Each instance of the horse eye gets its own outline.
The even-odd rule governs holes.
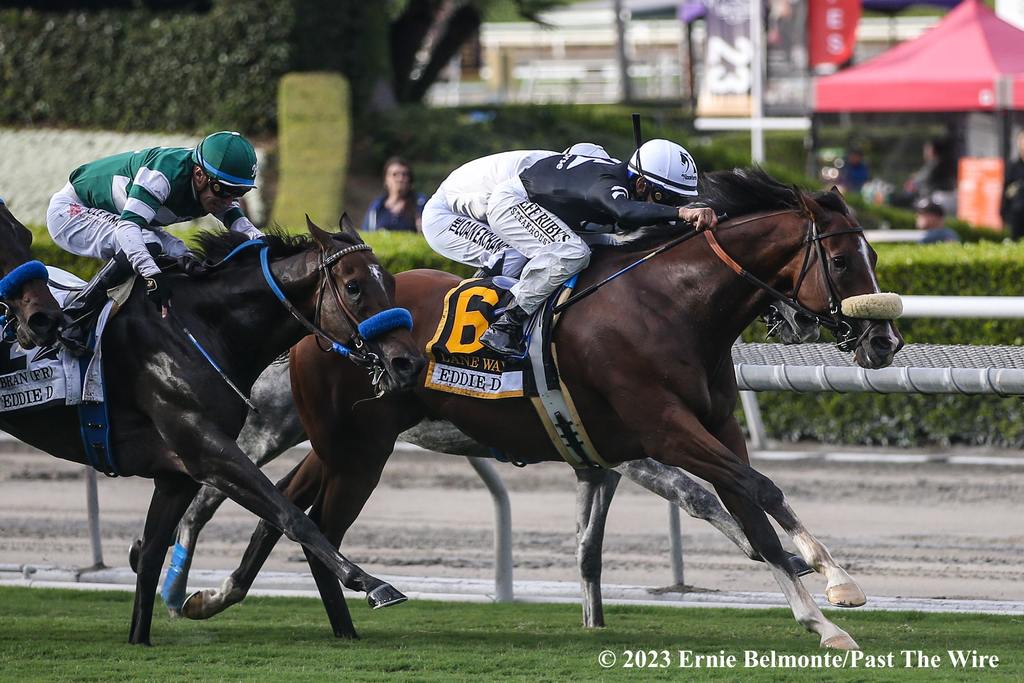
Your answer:
[[[845,268],[847,264],[846,257],[842,255],[839,255],[831,257],[831,263],[833,267],[837,269],[841,269]]]
[[[346,292],[353,297],[358,295],[360,292],[360,287],[358,281],[348,281],[345,285]]]

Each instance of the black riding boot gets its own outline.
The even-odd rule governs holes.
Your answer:
[[[516,358],[522,357],[526,351],[524,338],[525,334],[524,326],[531,316],[518,306],[513,306],[505,311],[481,336],[480,341],[485,347],[502,356]]]
[[[61,341],[73,355],[80,356],[88,353],[88,321],[102,306],[107,297],[107,290],[123,282],[134,272],[129,262],[123,253],[119,253],[99,270],[87,284],[63,310],[67,322],[60,335]]]

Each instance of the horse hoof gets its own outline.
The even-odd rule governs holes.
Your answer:
[[[788,564],[790,569],[797,577],[801,577],[810,574],[814,573],[814,569],[800,556],[793,554],[788,557]]]
[[[193,591],[185,600],[180,609],[180,616],[193,620],[202,620],[210,618],[211,614],[207,614],[205,608],[205,593],[208,591]]]
[[[133,573],[138,573],[138,564],[142,546],[142,539],[137,539],[130,545],[129,550],[128,559],[129,565]]]
[[[842,633],[821,642],[821,647],[826,648],[844,650],[860,650],[861,648],[851,636],[845,633]]]
[[[826,588],[826,596],[830,604],[834,606],[853,608],[863,606],[866,602],[866,597],[861,589],[854,583],[843,584]]]
[[[405,602],[408,598],[399,591],[389,584],[384,583],[371,591],[367,595],[367,601],[372,609],[379,609]]]

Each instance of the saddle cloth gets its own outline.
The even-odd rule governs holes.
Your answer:
[[[93,355],[80,358],[74,357],[62,346],[24,350],[17,342],[0,341],[0,413],[37,409],[59,405],[75,406],[85,402],[102,402],[104,398],[101,345],[97,341]],[[63,306],[68,297],[87,283],[69,272],[48,266],[50,290],[57,302]],[[111,314],[115,302],[109,299],[96,319],[95,337],[99,339]]]
[[[429,362],[424,386],[429,389],[483,399],[530,398],[552,443],[566,461],[576,468],[611,467],[596,451],[578,415],[569,392],[559,376],[556,353],[552,339],[557,316],[553,314],[554,305],[571,294],[576,278],[572,278],[535,313],[527,324],[527,354],[521,359],[509,361],[494,354],[480,343],[480,336],[513,300],[509,289],[516,281],[503,276],[465,280],[447,293],[438,326],[426,349]]]
[[[509,288],[516,282],[510,278],[496,277],[465,280],[446,294],[442,316],[434,335],[426,347],[429,363],[425,386],[430,389],[485,399],[516,398],[537,394],[530,384],[529,357],[516,361],[509,361],[493,353],[478,341],[483,333],[510,303],[512,298]]]

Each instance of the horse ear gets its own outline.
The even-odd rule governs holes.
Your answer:
[[[833,185],[830,189],[830,193],[831,192],[835,194],[845,201],[845,198],[843,194],[837,185]]]
[[[792,189],[803,212],[806,217],[820,217],[825,213],[821,206],[799,188],[795,184]]]
[[[330,248],[331,244],[331,235],[316,225],[311,219],[308,214],[305,215],[307,226],[307,230],[322,249],[326,250]]]
[[[363,243],[363,241],[358,233],[354,224],[347,213],[344,211],[339,221],[339,226],[342,232],[351,236],[357,244]]]

